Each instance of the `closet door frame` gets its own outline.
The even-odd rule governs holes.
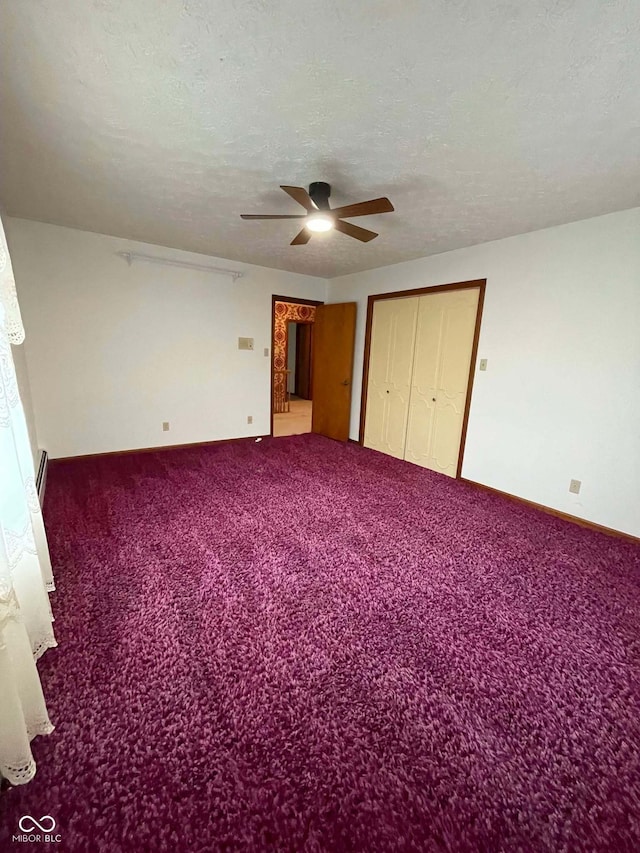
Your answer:
[[[468,423],[475,371],[486,284],[486,278],[469,281],[453,283],[421,288],[369,295],[368,300],[364,352],[364,360],[361,395],[360,425],[359,432],[359,444],[363,446],[364,440],[371,341],[374,305],[377,301],[410,297],[433,294],[441,292],[471,289],[478,289],[479,293],[469,373],[456,475],[456,479],[460,479],[462,470]]]

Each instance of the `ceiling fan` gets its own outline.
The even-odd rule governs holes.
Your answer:
[[[388,198],[384,197],[331,209],[328,202],[331,192],[330,184],[323,182],[315,182],[310,184],[308,192],[303,187],[280,186],[286,193],[306,209],[306,214],[288,215],[266,215],[242,214],[241,218],[247,220],[274,220],[299,219],[304,220],[304,226],[292,241],[290,245],[302,245],[309,242],[313,232],[325,232],[333,229],[363,242],[368,242],[378,236],[377,233],[344,221],[342,219],[395,211]]]

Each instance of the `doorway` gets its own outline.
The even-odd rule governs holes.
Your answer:
[[[303,434],[311,431],[313,402],[312,383],[312,345],[314,322],[289,320],[287,324],[286,351],[286,394],[284,410],[274,411],[274,436],[281,436]]]
[[[273,296],[272,304],[272,435],[280,437],[311,432],[313,404],[313,332],[316,308],[321,302],[290,297]]]

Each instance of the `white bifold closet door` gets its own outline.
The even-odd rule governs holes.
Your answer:
[[[400,459],[404,459],[405,443],[414,353],[414,348],[419,297],[381,300],[375,303],[373,314],[364,440],[364,445]]]
[[[372,328],[364,441],[366,446],[453,477],[457,470],[479,295],[478,287],[462,290],[442,291],[417,297],[382,300],[375,302]]]
[[[455,478],[457,470],[479,294],[479,289],[440,292],[420,297],[404,459]]]

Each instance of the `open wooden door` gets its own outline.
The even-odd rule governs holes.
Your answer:
[[[312,432],[340,441],[347,441],[349,433],[356,313],[357,304],[351,303],[319,305],[316,309],[313,337],[313,391]]]

